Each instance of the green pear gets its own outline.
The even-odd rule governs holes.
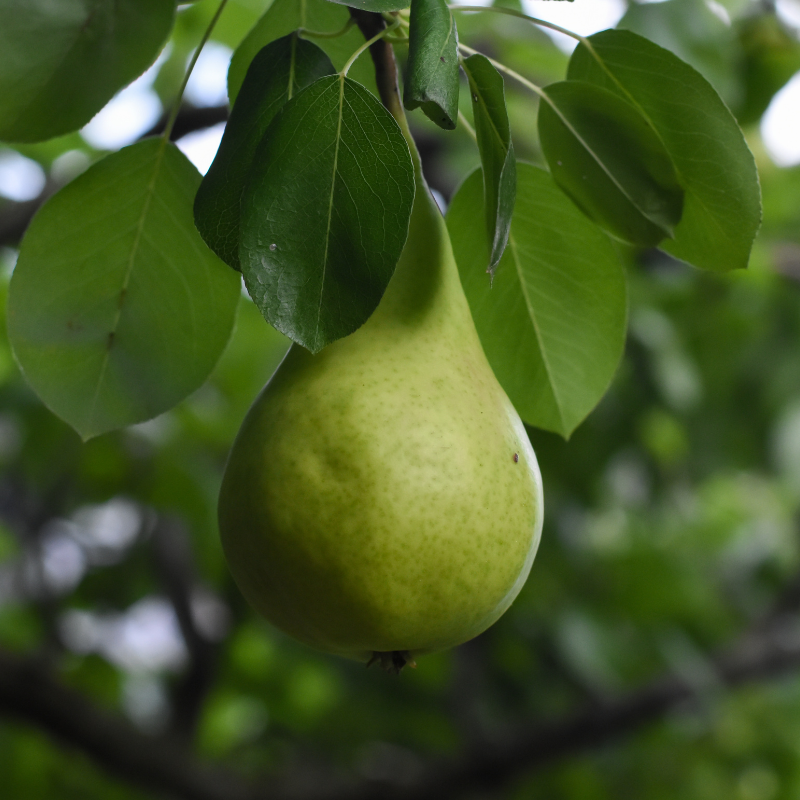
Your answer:
[[[218,501],[222,543],[233,576],[248,601],[278,628],[311,646],[357,660],[380,659],[397,668],[416,655],[448,648],[473,638],[495,622],[511,604],[528,576],[540,539],[543,510],[541,478],[536,458],[521,420],[498,383],[484,355],[463,292],[444,220],[418,171],[416,196],[406,245],[380,306],[360,329],[314,355],[295,344],[248,413],[230,453]]]

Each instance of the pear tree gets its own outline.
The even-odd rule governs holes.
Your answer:
[[[243,285],[266,322],[293,341],[289,354],[250,412],[232,452],[220,499],[220,527],[231,570],[249,601],[275,624],[310,645],[397,669],[417,655],[464,642],[492,624],[520,592],[539,543],[544,503],[538,465],[523,424],[569,437],[604,396],[621,358],[627,331],[626,254],[654,249],[712,274],[746,268],[762,212],[755,163],[737,121],[709,81],[678,56],[630,30],[611,29],[585,37],[510,7],[449,4],[444,0],[275,0],[233,54],[228,73],[230,118],[214,162],[204,178],[170,140],[181,98],[162,131],[98,160],[44,203],[25,235],[9,290],[7,329],[19,366],[42,402],[86,439],[150,419],[172,408],[205,382],[229,340]],[[158,57],[176,16],[174,0],[3,1],[0,34],[0,140],[37,143],[77,130]],[[573,37],[578,42],[560,79],[541,86],[459,34],[459,22],[474,14],[497,14]],[[429,191],[411,127],[422,118],[448,133],[472,137],[481,166],[464,177],[443,218]],[[528,91],[542,153],[539,165],[517,159],[507,99],[509,83]],[[222,1],[197,47],[182,86],[227,5]]]

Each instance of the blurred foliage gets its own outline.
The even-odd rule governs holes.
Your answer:
[[[797,516],[800,494],[800,168],[778,170],[765,156],[756,124],[772,96],[800,66],[797,33],[778,23],[765,2],[727,2],[729,28],[700,1],[672,0],[658,4],[633,5],[623,23],[678,51],[706,75],[737,111],[759,162],[766,211],[750,270],[725,276],[702,274],[659,253],[624,251],[632,295],[627,353],[606,399],[569,440],[531,429],[545,484],[546,519],[541,548],[527,585],[510,611],[487,633],[455,651],[429,656],[396,681],[375,670],[309,651],[267,626],[244,604],[226,571],[215,527],[216,494],[227,449],[249,404],[281,358],[287,342],[267,326],[249,300],[241,303],[235,334],[209,382],[174,410],[150,422],[85,443],[41,405],[19,375],[4,337],[0,351],[0,647],[20,653],[47,653],[62,681],[151,732],[170,725],[173,691],[187,665],[174,630],[149,607],[161,626],[142,627],[144,600],[164,599],[168,588],[154,565],[151,514],[178,516],[190,531],[193,563],[220,655],[194,737],[197,752],[253,776],[300,763],[328,763],[362,777],[378,778],[413,773],[426,756],[457,753],[474,735],[489,736],[518,721],[552,719],[672,672],[707,686],[708,653],[734,639],[773,607],[777,594],[800,570]],[[730,692],[708,687],[700,699],[622,741],[543,769],[493,797],[601,800],[606,798],[788,800],[800,794],[800,679],[794,675]],[[4,797],[123,800],[156,796],[129,787],[27,725],[3,718],[0,722],[0,767]],[[543,32],[508,18],[461,14],[459,38],[543,84],[562,78],[567,58]],[[462,130],[447,135],[417,113],[412,118],[431,182],[446,198],[479,158]],[[174,94],[188,55],[216,6],[208,0],[181,7],[173,39],[155,85],[166,103]],[[506,84],[517,157],[541,163],[535,123],[536,103]],[[214,37],[234,48],[267,5],[263,0],[232,0]],[[48,170],[69,149],[97,155],[76,134],[18,149]],[[120,525],[119,498],[140,513],[134,534],[110,536]],[[0,315],[16,253],[8,248],[0,256]],[[126,629],[153,657],[136,661],[120,643]]]

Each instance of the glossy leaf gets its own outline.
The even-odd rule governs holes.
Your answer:
[[[371,12],[380,13],[400,10],[408,7],[412,0],[348,0],[345,2],[342,0],[331,0],[331,2]]]
[[[406,109],[411,110],[420,107],[431,120],[444,129],[451,130],[456,127],[458,111],[459,71],[457,32],[455,20],[445,0],[411,0],[408,61],[403,100]]]
[[[683,196],[672,162],[657,134],[634,106],[606,89],[580,81],[565,81],[545,87],[546,98],[540,104],[538,124],[542,149],[556,182],[588,216],[623,241],[643,246],[653,246],[666,237],[670,237],[681,216]]]
[[[115,93],[142,73],[155,60],[171,29],[175,13],[175,0],[0,0],[0,139],[15,142],[41,141],[81,128],[108,102]]]
[[[685,192],[683,215],[672,240],[660,245],[665,251],[700,268],[721,271],[747,267],[751,247],[760,222],[760,195],[755,164],[738,124],[715,91],[701,75],[670,52],[629,31],[608,30],[588,38],[591,49],[581,43],[573,54],[567,75],[571,79],[589,81],[610,90],[637,106],[657,131],[672,159]]]
[[[490,248],[481,219],[481,179],[478,171],[473,172],[457,191],[448,209],[447,221],[462,282],[483,347],[497,377],[525,422],[568,437],[604,395],[623,352],[626,327],[626,284],[623,270],[610,240],[567,199],[547,172],[526,163],[517,163],[517,196],[509,243],[491,287],[483,268]]]
[[[61,190],[40,210],[25,236],[10,287],[8,329],[14,352],[26,377],[45,404],[87,438],[159,415],[189,394],[207,378],[229,338],[240,293],[240,278],[204,246],[192,222],[191,206],[201,176],[176,146],[151,138],[106,157]]]
[[[194,206],[196,226],[207,244],[230,266],[239,269],[238,255],[240,203],[248,172],[262,135],[279,109],[298,92],[319,78],[335,71],[327,55],[313,43],[290,34],[265,46],[252,61],[232,112],[215,158],[198,191]]]
[[[235,101],[251,61],[262,48],[276,39],[289,34],[302,27],[310,30],[334,32],[341,30],[351,19],[346,7],[326,0],[274,0],[261,18],[235,51],[228,72],[228,93],[231,103]],[[336,70],[340,70],[348,59],[365,41],[358,27],[354,25],[346,34],[333,38],[314,38],[314,43],[327,53]],[[372,59],[366,54],[353,64],[348,74],[350,78],[362,84],[373,93],[377,94]]]
[[[395,120],[372,94],[355,82],[337,75],[320,79],[287,103],[271,123],[258,149],[242,202],[240,249],[241,268],[251,297],[270,324],[313,352],[357,329],[374,311],[390,279],[406,239],[414,194],[413,168],[408,147]]]
[[[490,246],[488,271],[493,275],[507,244],[516,191],[516,163],[505,101],[503,80],[500,74],[484,55],[472,55],[462,63],[469,82],[477,140],[481,158],[484,192],[484,209]]]

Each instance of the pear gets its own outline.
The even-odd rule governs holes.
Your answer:
[[[314,355],[295,344],[249,411],[230,453],[221,488],[218,514],[223,546],[232,573],[245,598],[274,625],[299,640],[321,650],[364,661],[378,659],[395,671],[416,655],[449,648],[476,636],[496,621],[512,603],[528,576],[540,539],[543,510],[541,478],[536,458],[521,420],[495,378],[483,352],[463,292],[444,220],[417,168],[417,186],[408,239],[389,286],[376,311],[360,329]]]

